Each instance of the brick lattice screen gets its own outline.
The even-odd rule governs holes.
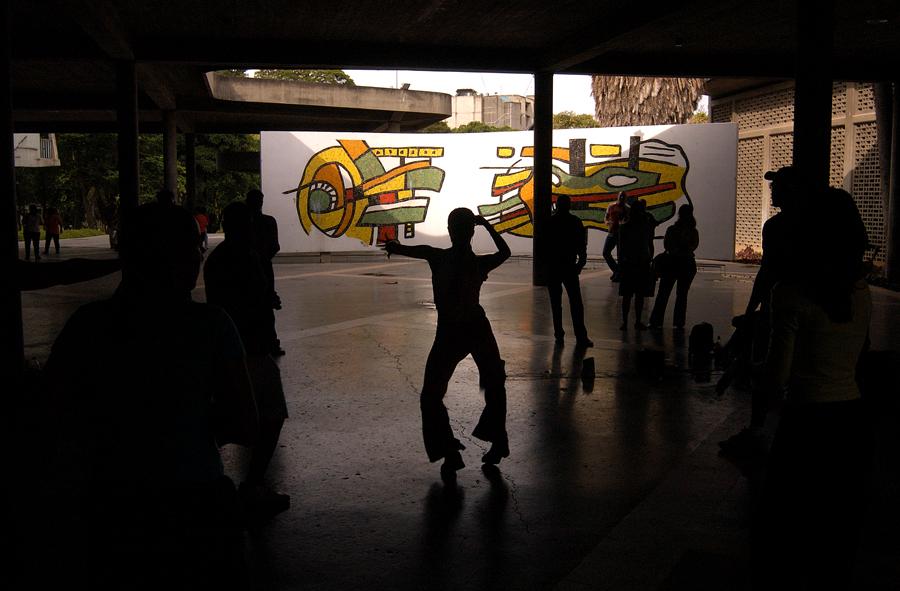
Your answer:
[[[761,250],[761,222],[778,212],[770,206],[768,193],[762,180],[763,172],[791,164],[793,135],[784,128],[793,124],[793,88],[776,88],[766,94],[755,93],[724,100],[711,106],[711,121],[716,122],[736,122],[739,126],[735,237],[736,253],[748,246]],[[870,244],[884,246],[884,218],[874,116],[874,89],[871,83],[834,82],[833,86],[831,139],[829,185],[847,188],[854,196],[868,231]],[[875,258],[883,260],[884,252],[880,250]]]
[[[735,249],[739,252],[749,246],[757,252],[761,251],[762,200],[762,183],[763,137],[756,137],[738,141],[737,183],[735,237]]]
[[[870,244],[883,248],[884,244],[884,213],[881,189],[880,169],[878,160],[876,128],[875,122],[856,124],[855,129],[854,164],[851,192],[856,202],[866,227]],[[884,252],[880,249],[877,259],[883,260]]]
[[[871,83],[861,83],[857,85],[857,112],[874,112],[875,108],[874,88]]]
[[[793,87],[768,94],[759,95],[735,101],[734,106],[737,122],[741,130],[747,129],[768,127],[793,121],[794,99],[794,92]]]
[[[844,180],[844,173],[843,168],[846,133],[844,126],[832,127],[831,134],[830,162],[829,185],[835,187],[842,187]]]

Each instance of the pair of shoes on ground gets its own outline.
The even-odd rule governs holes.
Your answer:
[[[441,471],[442,477],[447,478],[455,475],[456,472],[466,466],[459,451],[466,448],[457,440],[456,448],[448,452],[444,457],[444,461],[441,467]],[[482,461],[484,464],[495,465],[499,464],[503,458],[509,457],[510,453],[508,441],[494,442],[489,451],[482,456]]]
[[[267,521],[276,515],[290,508],[290,495],[279,493],[263,485],[243,482],[240,486],[238,491],[244,513],[249,523],[256,524]]]

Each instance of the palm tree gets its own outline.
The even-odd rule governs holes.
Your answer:
[[[674,124],[687,123],[693,114],[702,92],[704,80],[696,78],[660,78],[607,76],[593,75],[592,80],[592,94],[594,98],[596,117],[602,127],[641,125]]]

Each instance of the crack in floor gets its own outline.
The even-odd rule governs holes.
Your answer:
[[[524,528],[527,535],[531,533],[528,521],[526,520],[522,511],[518,496],[518,485],[514,478],[505,472],[501,472],[502,476],[509,484],[509,492],[513,502],[513,511],[516,515]]]

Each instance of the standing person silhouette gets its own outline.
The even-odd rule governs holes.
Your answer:
[[[277,221],[274,217],[262,213],[264,195],[259,189],[252,189],[247,192],[245,200],[250,209],[252,224],[252,233],[253,247],[259,257],[267,280],[270,303],[270,310],[268,316],[267,327],[269,334],[267,338],[269,351],[273,356],[281,356],[285,354],[277,335],[274,310],[281,309],[281,301],[275,289],[274,270],[272,264],[274,257],[280,250]]]
[[[259,437],[253,450],[246,477],[239,490],[251,516],[263,520],[289,508],[290,496],[272,491],[265,483],[265,474],[275,452],[282,428],[288,414],[279,368],[270,355],[268,338],[267,319],[271,311],[269,283],[257,254],[252,247],[251,215],[248,206],[241,202],[231,202],[223,212],[223,225],[226,239],[209,254],[204,269],[204,280],[208,303],[223,308],[235,323],[246,352],[247,365],[259,412]]]
[[[788,278],[797,271],[796,217],[802,188],[801,181],[796,169],[790,165],[774,171],[765,172],[764,179],[770,181],[772,207],[781,208],[779,212],[764,223],[762,231],[762,260],[743,316],[735,319],[735,324],[752,333],[752,361],[761,364],[766,357],[769,342],[772,288],[779,282]],[[736,434],[719,443],[722,453],[737,458],[746,458],[758,451],[761,443],[761,435],[768,413],[767,394],[754,385],[751,391],[751,417],[749,425]]]
[[[38,262],[41,258],[40,253],[40,236],[41,218],[36,205],[29,205],[28,212],[22,218],[23,235],[25,246],[25,261],[30,259],[32,245],[34,249],[34,260]]]
[[[443,400],[450,379],[458,363],[468,354],[472,355],[478,368],[485,391],[485,407],[472,435],[493,445],[481,460],[486,464],[497,464],[510,453],[505,423],[506,410],[505,370],[491,326],[479,302],[480,288],[490,272],[504,262],[511,254],[508,245],[486,220],[465,208],[456,208],[448,215],[448,229],[452,246],[446,250],[425,245],[407,246],[391,240],[384,246],[388,254],[398,254],[428,261],[432,274],[432,282],[438,318],[435,340],[427,360],[420,402],[423,425],[423,435],[427,456],[432,463],[444,458],[441,473],[447,478],[465,466],[459,451],[465,448],[454,436]],[[488,255],[475,255],[470,246],[476,224],[484,227],[499,251]]]
[[[634,327],[639,330],[647,328],[641,321],[645,296],[652,295],[652,285],[653,279],[651,267],[653,252],[654,225],[651,221],[642,199],[631,205],[627,220],[619,227],[619,269],[620,277],[619,294],[622,298],[622,321],[621,330],[627,330],[632,297],[634,301],[635,318]]]
[[[608,232],[603,248],[603,256],[612,273],[610,280],[615,282],[619,280],[619,266],[617,261],[612,255],[613,250],[617,248],[618,242],[618,234],[620,225],[625,219],[627,215],[628,207],[626,203],[626,192],[620,192],[617,197],[617,201],[606,208],[604,222],[607,224]]]
[[[562,287],[565,286],[569,301],[573,327],[576,337],[576,346],[584,348],[594,345],[588,337],[584,322],[584,309],[580,286],[579,275],[586,263],[587,234],[581,220],[570,212],[570,199],[568,195],[561,195],[557,198],[555,214],[551,216],[548,226],[551,260],[548,288],[554,328],[554,335],[558,344],[564,341],[564,331],[562,323]]]
[[[679,208],[677,221],[667,229],[664,239],[665,255],[664,253],[662,268],[654,270],[660,277],[659,287],[649,322],[650,328],[662,328],[665,312],[672,287],[676,287],[676,297],[673,324],[676,329],[683,329],[685,324],[688,291],[697,271],[694,253],[699,244],[699,234],[696,228],[696,220],[693,214],[693,205],[685,204]]]
[[[62,229],[63,222],[58,210],[55,208],[49,208],[48,213],[44,221],[45,231],[45,241],[44,254],[49,255],[51,240],[53,241],[55,248],[55,254],[60,255],[60,236]]]
[[[241,577],[242,551],[234,486],[225,474],[217,447],[226,443],[253,445],[257,434],[257,413],[238,330],[223,310],[191,300],[202,259],[195,222],[186,209],[154,203],[141,206],[124,216],[121,244],[122,280],[113,298],[84,305],[73,314],[54,343],[45,371],[54,396],[51,411],[58,465],[71,475],[58,506],[82,508],[86,532],[76,525],[79,545],[61,549],[65,559],[76,563],[71,572],[64,569],[69,584],[84,574],[89,589],[128,580],[146,583],[148,588],[164,587],[177,579],[187,588],[201,588],[199,582],[225,589]],[[66,540],[69,526],[61,522],[59,539]]]
[[[864,278],[863,256],[867,243],[865,227],[852,197],[842,189],[829,188],[815,196],[814,206],[800,219],[791,217],[790,232],[797,237],[797,250],[803,262],[772,288],[769,306],[772,312],[771,337],[761,382],[768,400],[785,392],[783,408],[772,446],[761,508],[754,522],[754,589],[851,589],[853,570],[865,508],[868,432],[864,403],[856,379],[860,356],[866,346],[872,310],[871,296]],[[820,231],[835,219],[842,220],[842,230],[823,242]]]

